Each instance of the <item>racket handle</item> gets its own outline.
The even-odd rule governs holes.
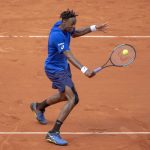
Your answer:
[[[97,73],[102,70],[102,67],[99,67],[93,70],[95,74],[96,73]]]

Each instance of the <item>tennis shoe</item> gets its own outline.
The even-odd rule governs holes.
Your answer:
[[[35,113],[36,117],[36,119],[37,119],[39,123],[44,125],[48,123],[44,116],[44,112],[43,112],[39,110],[37,110],[37,104],[36,103],[32,103],[30,106],[31,110]]]
[[[59,132],[48,132],[45,138],[46,138],[47,141],[53,143],[57,145],[64,146],[68,144],[68,142],[66,140],[62,139]]]

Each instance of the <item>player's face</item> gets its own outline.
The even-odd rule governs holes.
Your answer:
[[[76,23],[76,18],[74,17],[72,18],[70,18],[66,20],[65,25],[65,30],[68,32],[72,32],[74,30]]]

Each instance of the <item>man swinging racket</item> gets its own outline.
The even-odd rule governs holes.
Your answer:
[[[61,109],[60,113],[57,118],[53,128],[49,131],[48,132],[46,136],[46,140],[47,140],[58,145],[67,145],[68,143],[67,141],[61,138],[60,133],[60,129],[63,123],[73,108],[78,104],[79,100],[78,94],[76,90],[73,82],[71,77],[71,73],[68,61],[72,64],[78,69],[86,76],[90,78],[94,76],[95,75],[94,71],[92,71],[83,65],[77,60],[73,54],[70,49],[70,43],[71,37],[76,38],[94,31],[102,31],[104,32],[107,28],[107,24],[97,25],[91,25],[91,26],[80,29],[75,29],[76,22],[76,18],[78,15],[72,10],[67,10],[62,12],[60,16],[61,20],[55,23],[55,24],[52,28],[49,36],[48,45],[48,56],[45,62],[45,70],[47,77],[51,80],[53,89],[58,89],[58,93],[54,95],[39,103],[32,103],[31,105],[31,109],[36,115],[36,119],[42,124],[47,124],[47,121],[44,116],[45,109],[49,106],[55,104],[59,102],[66,101],[65,106]]]

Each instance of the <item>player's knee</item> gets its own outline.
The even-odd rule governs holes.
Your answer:
[[[77,105],[79,102],[79,98],[77,93],[75,93],[74,101],[74,105]]]
[[[77,105],[79,103],[79,99],[78,94],[75,88],[76,87],[72,87],[72,90],[74,94],[74,105]]]

